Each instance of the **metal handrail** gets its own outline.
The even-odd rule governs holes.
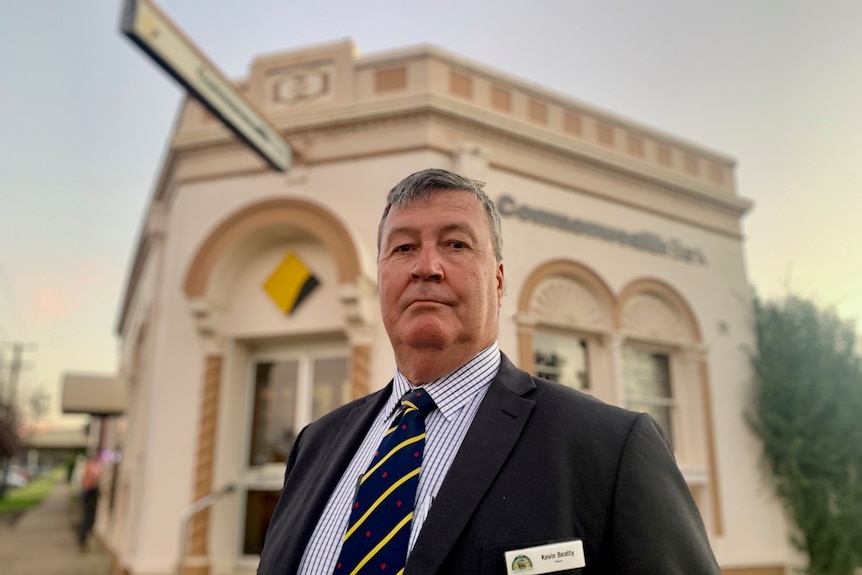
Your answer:
[[[176,575],[182,575],[182,572],[187,545],[188,527],[190,520],[199,512],[213,505],[217,500],[226,495],[235,491],[237,486],[234,484],[229,484],[216,491],[212,492],[191,503],[183,512],[180,519],[180,540],[176,571]]]

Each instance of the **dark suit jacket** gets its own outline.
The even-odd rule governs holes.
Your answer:
[[[458,574],[507,574],[504,552],[555,542],[582,539],[587,566],[567,573],[596,574],[681,575],[720,574],[702,520],[662,433],[651,417],[610,406],[572,389],[534,377],[514,367],[503,354],[502,363],[441,486],[408,561],[405,575]],[[391,386],[338,409],[305,428],[298,437],[288,462],[284,487],[269,528],[259,566],[258,575],[291,575],[296,573],[304,549],[330,495],[362,441],[369,426],[390,393]]]

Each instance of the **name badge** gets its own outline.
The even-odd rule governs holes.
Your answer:
[[[583,543],[580,539],[550,544],[505,552],[505,559],[509,575],[522,573],[541,574],[580,568],[586,566],[583,548]]]

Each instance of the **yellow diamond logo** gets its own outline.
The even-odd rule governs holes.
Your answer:
[[[283,312],[291,314],[298,306],[319,284],[318,280],[295,254],[289,252],[276,269],[263,285],[263,289]]]

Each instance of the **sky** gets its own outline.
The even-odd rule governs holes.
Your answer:
[[[541,0],[421,1],[163,0],[155,2],[229,78],[244,79],[255,56],[351,38],[362,55],[428,43],[473,61],[735,158],[738,194],[755,203],[743,220],[747,266],[751,285],[762,298],[779,298],[791,293],[812,299],[862,327],[862,132],[862,3],[855,0]],[[184,92],[118,30],[123,1],[7,0],[0,23],[0,40],[5,52],[0,74],[0,383],[6,381],[15,342],[25,343],[18,389],[22,399],[41,393],[57,398],[63,371],[114,373],[117,368],[116,320],[145,208],[154,186]],[[58,420],[57,401],[43,420]]]

